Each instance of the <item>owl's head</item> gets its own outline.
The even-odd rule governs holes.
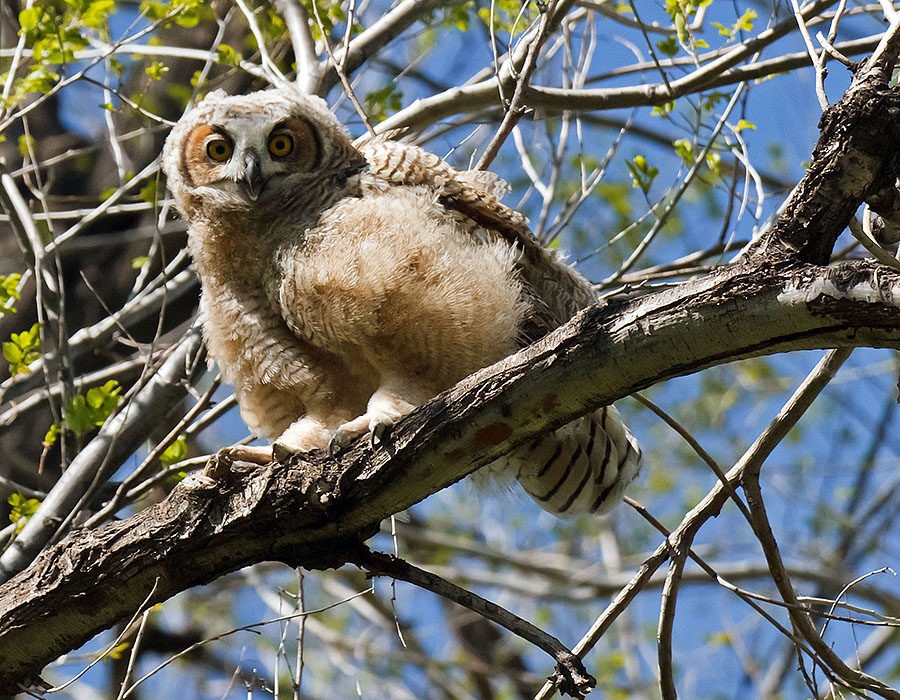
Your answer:
[[[342,126],[320,98],[285,88],[229,97],[222,91],[213,92],[180,119],[168,137],[163,152],[162,165],[179,210],[188,220],[201,211],[208,216],[218,213],[247,211],[265,214],[302,201],[312,185],[348,177],[364,168],[367,162],[352,146]]]

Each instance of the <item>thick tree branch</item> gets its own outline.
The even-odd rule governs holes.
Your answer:
[[[313,569],[343,564],[348,546],[373,533],[382,519],[408,507],[536,435],[595,408],[663,380],[736,359],[790,350],[860,345],[900,348],[900,274],[865,262],[825,268],[787,263],[757,268],[737,264],[698,280],[642,298],[594,306],[539,342],[464,381],[411,414],[396,427],[391,454],[359,444],[334,461],[315,454],[280,466],[240,473],[210,490],[190,477],[163,502],[128,519],[91,531],[75,531],[0,589],[0,692],[13,691],[18,681],[115,622],[133,615],[159,578],[153,603],[257,561],[279,560]]]
[[[872,80],[865,78],[858,81],[840,101],[825,111],[820,124],[821,135],[813,154],[813,160],[806,174],[794,191],[772,231],[749,250],[749,256],[767,259],[784,256],[818,264],[827,263],[835,242],[863,201],[894,184],[898,170],[898,153],[896,145],[900,140],[900,104],[897,93],[880,79]]]

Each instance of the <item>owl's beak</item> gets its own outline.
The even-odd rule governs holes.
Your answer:
[[[259,157],[255,150],[250,150],[244,158],[244,169],[239,183],[250,200],[255,202],[258,198],[266,183],[261,170],[261,165]]]

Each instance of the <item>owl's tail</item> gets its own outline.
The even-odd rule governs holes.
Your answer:
[[[620,500],[623,492],[640,470],[641,452],[636,439],[623,423],[617,410],[611,405],[584,416],[513,451],[506,458],[508,467],[513,469],[517,479],[532,498],[544,509],[561,517],[566,517],[582,513],[604,513]]]

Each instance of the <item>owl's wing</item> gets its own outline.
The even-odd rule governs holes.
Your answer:
[[[598,300],[591,284],[553,252],[543,248],[530,230],[523,215],[501,203],[498,199],[507,191],[507,185],[498,175],[485,171],[457,171],[437,156],[414,146],[393,141],[371,140],[358,147],[369,163],[368,175],[383,183],[411,186],[425,186],[434,190],[440,203],[449,211],[459,214],[492,236],[501,238],[521,252],[519,267],[531,304],[523,329],[522,343],[534,341],[568,320],[579,310]]]

